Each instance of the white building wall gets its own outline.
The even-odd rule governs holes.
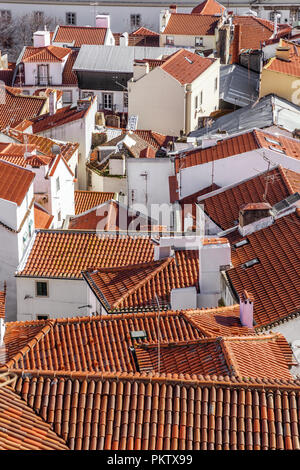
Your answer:
[[[65,166],[64,162],[60,161],[53,176],[50,179],[50,189],[51,209],[51,213],[54,217],[53,222],[53,228],[60,228],[64,219],[65,219],[67,215],[75,215],[74,194],[74,178]],[[59,188],[57,191],[57,178],[59,178]],[[60,221],[58,215],[60,211]]]
[[[188,35],[172,35],[160,34],[160,47],[168,46],[167,41],[167,37],[174,37],[174,45],[169,47],[183,47],[190,48],[194,49],[196,45],[195,42],[195,38],[201,37],[203,40],[203,46],[199,47],[197,45],[197,49],[203,50],[207,49],[211,49],[216,50],[216,41],[217,35],[201,36],[200,34],[196,36]]]
[[[212,183],[212,174],[214,183],[221,187],[232,184],[256,175],[260,172],[268,170],[268,163],[263,159],[263,154],[270,159],[271,164],[271,168],[280,164],[285,168],[300,173],[300,162],[299,160],[274,151],[263,149],[259,149],[249,152],[247,152],[226,158],[222,158],[218,160],[200,165],[194,166],[181,170],[178,176],[181,188],[181,198],[192,194],[208,186]]]
[[[17,321],[35,320],[38,315],[49,315],[49,318],[56,318],[80,316],[85,316],[91,314],[91,309],[87,307],[78,308],[89,304],[88,299],[87,283],[83,280],[75,280],[35,278],[30,278],[16,277],[17,289],[17,300],[18,312]],[[48,297],[36,297],[36,281],[48,281]]]
[[[91,170],[88,170],[91,176],[90,177],[91,185],[87,188],[92,191],[109,192],[122,192],[127,196],[127,179],[128,178],[124,177],[102,176]]]
[[[38,65],[49,65],[49,75],[48,75],[52,85],[62,85],[62,74],[65,61],[64,62],[54,63],[38,62],[40,63],[24,63],[25,77],[25,86],[35,85],[39,84],[36,81],[38,74]]]

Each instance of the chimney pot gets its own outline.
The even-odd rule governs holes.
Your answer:
[[[245,290],[243,290],[243,292],[239,295],[240,303],[240,321],[242,325],[249,328],[253,328],[253,311],[254,299],[253,295]]]

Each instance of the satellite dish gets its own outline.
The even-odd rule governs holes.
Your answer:
[[[51,147],[51,153],[55,155],[57,155],[61,153],[61,149],[60,149],[59,145],[55,144]]]

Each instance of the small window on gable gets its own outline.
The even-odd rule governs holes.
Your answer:
[[[72,12],[67,12],[66,15],[66,24],[69,25],[76,25],[76,13]]]
[[[203,45],[203,37],[195,37],[195,47],[202,47]]]
[[[166,44],[169,45],[174,45],[174,36],[166,36]]]

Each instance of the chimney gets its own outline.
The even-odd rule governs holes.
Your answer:
[[[136,81],[143,77],[144,76],[149,73],[149,63],[147,62],[140,61],[136,61],[133,66],[133,80]]]
[[[167,25],[171,15],[171,12],[168,10],[161,10],[160,14],[159,31],[161,34],[164,31]]]
[[[177,13],[177,5],[173,4],[171,6],[170,4],[169,10],[171,14]]]
[[[45,47],[50,45],[50,32],[48,31],[36,31],[33,35],[33,46],[38,48],[39,47]]]
[[[288,62],[290,61],[290,47],[286,46],[279,46],[281,47],[277,47],[276,52],[276,58],[280,60],[282,60]]]
[[[239,218],[239,230],[241,235],[245,236],[270,225],[273,223],[274,218],[271,211],[272,208],[270,204],[265,202],[260,202],[258,203],[251,203],[245,204],[240,207]]]
[[[120,40],[120,46],[128,46],[128,34],[129,33],[125,32],[120,36],[119,42]]]
[[[247,292],[246,290],[242,290],[244,291],[239,295],[240,303],[240,323],[244,326],[249,328],[253,328],[253,311],[254,299],[252,294]]]
[[[50,115],[54,115],[56,113],[57,109],[57,92],[56,90],[52,90],[49,95],[49,113]]]
[[[97,15],[96,18],[96,27],[101,28],[111,29],[110,28],[110,15]]]

